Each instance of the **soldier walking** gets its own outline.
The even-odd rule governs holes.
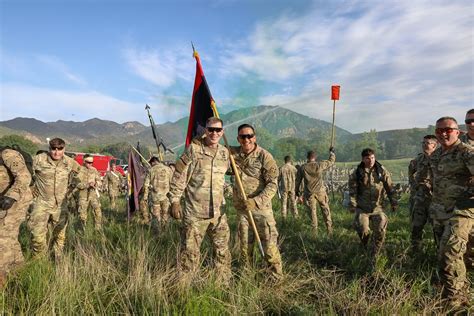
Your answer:
[[[106,172],[106,174],[104,178],[105,189],[107,190],[110,201],[110,205],[111,209],[116,209],[116,200],[120,193],[120,189],[122,184],[123,178],[121,174],[116,170],[116,164],[115,162],[111,162],[110,166],[110,170]]]
[[[23,156],[17,151],[7,147],[5,148],[0,148],[0,254],[0,290],[6,282],[7,274],[16,267],[22,264],[24,259],[18,237],[20,224],[25,220],[26,212],[33,197],[30,189],[31,175],[25,163]]]
[[[295,185],[296,181],[297,169],[292,165],[291,156],[285,156],[284,159],[285,163],[280,169],[279,183],[280,187],[281,197],[281,207],[283,219],[286,219],[287,215],[287,207],[289,203],[289,208],[295,218],[298,218],[298,211],[296,202]]]
[[[94,166],[93,168],[93,156],[86,154],[84,158],[83,168],[81,168],[81,172],[77,175],[78,179],[77,190],[78,188],[78,212],[82,227],[84,229],[87,222],[89,205],[92,208],[94,217],[95,230],[102,230],[102,213],[101,209],[99,188],[101,187],[101,179],[100,174]]]
[[[325,171],[334,165],[336,157],[332,146],[329,151],[329,159],[322,161],[316,161],[317,156],[314,151],[309,151],[307,154],[307,163],[301,166],[299,171],[297,183],[298,195],[300,198],[304,198],[307,209],[310,211],[313,231],[316,233],[318,229],[317,207],[318,203],[322,211],[328,234],[331,235],[333,231],[331,215],[329,204],[329,200],[324,183],[323,176]]]

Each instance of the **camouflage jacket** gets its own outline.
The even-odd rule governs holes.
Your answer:
[[[431,159],[432,163],[431,166],[433,174],[433,197],[430,209],[434,218],[442,220],[450,218],[454,214],[474,218],[474,149],[473,147],[458,140],[449,150],[443,152],[442,148],[438,148],[432,155]]]
[[[408,167],[408,182],[411,194],[412,192],[413,194],[416,190],[415,179],[417,168],[417,160],[420,155],[424,155],[421,153],[419,153],[418,156],[410,161]]]
[[[304,193],[305,197],[315,193],[326,192],[324,184],[324,171],[328,169],[334,165],[336,158],[335,154],[331,152],[328,160],[309,162],[302,165],[300,169],[298,174],[297,183],[298,195],[300,196]]]
[[[462,134],[459,138],[463,143],[470,144],[468,145],[474,146],[474,139],[469,138],[469,135],[466,133]]]
[[[212,218],[220,215],[220,208],[223,200],[224,178],[225,174],[229,167],[229,153],[226,147],[219,144],[216,150],[204,145],[204,139],[195,139],[188,147],[178,160],[172,177],[169,195],[171,203],[178,202],[183,194],[185,200],[184,219],[195,218],[205,219]]]
[[[279,180],[280,188],[282,192],[295,192],[295,187],[297,171],[296,167],[295,167],[290,163],[285,163],[280,169],[280,173]]]
[[[235,160],[239,174],[241,178],[244,190],[248,198],[254,199],[259,210],[271,210],[272,205],[271,200],[277,191],[278,169],[276,162],[271,154],[256,144],[256,148],[248,154],[243,153],[240,146],[232,148],[232,154]],[[245,211],[245,203],[237,185],[235,185],[233,194],[234,206],[240,211]]]
[[[385,196],[387,195],[393,207],[397,203],[390,174],[382,165],[376,162],[376,165],[370,169],[364,167],[362,162],[355,171],[350,175],[348,185],[349,183],[350,206],[360,209],[365,213],[369,213],[382,212],[384,203]]]
[[[5,149],[0,152],[0,196],[6,196],[14,199],[17,201],[28,201],[32,199],[31,191],[29,186],[31,181],[31,175],[21,154],[15,150],[11,149]]]
[[[144,197],[148,197],[149,191],[157,199],[155,200],[161,201],[167,198],[167,195],[170,190],[170,182],[172,175],[172,171],[169,167],[162,163],[158,163],[158,164],[150,168],[145,178],[144,183]]]
[[[61,205],[68,191],[68,184],[70,173],[77,173],[80,171],[81,167],[75,160],[65,155],[58,161],[54,161],[50,156],[49,153],[43,153],[36,155],[33,159],[33,173],[34,185],[33,190],[36,200],[41,201],[53,207],[56,205]]]
[[[88,192],[95,191],[94,195],[95,194],[99,196],[98,191],[101,187],[102,182],[100,174],[95,167],[91,167],[90,169],[86,167],[82,167],[80,172],[77,174],[76,185],[77,189],[79,189],[79,193],[81,197],[86,197]],[[95,188],[89,186],[89,183],[95,183]]]
[[[425,194],[432,195],[432,181],[431,160],[431,156],[424,153],[420,153],[415,160],[416,164],[416,171],[413,183],[413,187],[416,192],[422,192]]]
[[[108,191],[119,191],[122,184],[123,178],[121,174],[117,171],[115,171],[109,170],[104,177],[104,181],[105,187]]]

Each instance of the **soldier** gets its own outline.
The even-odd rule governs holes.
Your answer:
[[[215,255],[215,267],[218,273],[218,279],[227,283],[231,278],[231,257],[229,246],[230,232],[226,215],[221,213],[221,208],[223,197],[224,177],[229,165],[229,151],[223,146],[218,143],[224,133],[222,120],[211,116],[207,121],[203,138],[195,138],[178,160],[172,178],[169,196],[171,204],[171,213],[173,217],[179,219],[181,215],[180,199],[184,192],[185,206],[183,214],[183,221],[179,267],[181,272],[186,273],[197,270],[200,260],[200,249],[202,241],[206,234],[210,237]]]
[[[0,289],[5,285],[7,274],[14,268],[22,264],[24,260],[20,245],[18,241],[19,230],[20,224],[24,221],[27,210],[33,197],[29,186],[31,182],[31,175],[22,156],[18,151],[6,147],[0,149],[0,254]]]
[[[470,109],[466,114],[465,118],[465,122],[467,131],[468,132],[464,133],[459,137],[461,141],[468,144],[472,146],[474,146],[474,109]]]
[[[68,182],[71,172],[76,173],[80,171],[80,165],[73,159],[65,155],[65,141],[59,138],[55,138],[49,141],[49,152],[36,155],[33,159],[33,172],[34,184],[33,189],[34,201],[28,222],[28,226],[32,234],[33,255],[36,256],[44,255],[47,250],[47,242],[46,238],[49,224],[51,224],[53,239],[53,245],[54,255],[57,260],[61,257],[65,241],[66,235],[65,234],[68,222],[68,208],[66,196],[68,192]]]
[[[410,214],[412,214],[413,202],[416,191],[415,181],[415,177],[417,160],[415,157],[414,159],[410,160],[408,167],[408,182],[410,194],[409,199],[409,203],[408,205]],[[403,176],[400,178],[403,179]]]
[[[91,206],[93,210],[95,227],[96,230],[101,230],[102,226],[102,214],[101,209],[99,188],[101,187],[101,179],[100,174],[94,166],[93,168],[93,156],[86,154],[84,157],[83,167],[77,177],[78,182],[77,187],[79,189],[78,210],[80,220],[82,224],[82,228],[84,229],[87,223],[88,211],[89,206]]]
[[[350,211],[355,214],[354,224],[363,246],[366,247],[370,237],[371,243],[369,251],[372,260],[372,264],[375,265],[377,257],[384,243],[388,220],[383,208],[385,193],[386,193],[391,203],[392,211],[396,211],[398,205],[394,195],[391,178],[389,172],[376,160],[374,150],[367,148],[361,152],[362,161],[356,169],[350,176],[348,181],[350,198]],[[370,230],[374,232],[370,236]]]
[[[144,180],[144,190],[143,195],[145,199],[151,197],[152,207],[152,214],[156,217],[159,224],[166,223],[168,219],[169,203],[167,196],[170,189],[170,183],[172,175],[171,168],[160,162],[158,157],[153,156],[149,161],[151,167]]]
[[[442,296],[446,301],[447,307],[457,309],[469,304],[469,293],[470,285],[466,273],[466,268],[472,268],[472,262],[467,261],[473,257],[474,240],[473,236],[474,222],[474,150],[472,146],[463,143],[458,139],[460,132],[456,120],[451,117],[443,117],[437,120],[435,134],[441,146],[434,152],[431,159],[433,176],[433,196],[430,208],[434,229],[439,246],[438,250],[439,272],[443,286]]]
[[[116,170],[116,164],[113,160],[110,164],[110,170],[106,172],[106,174],[104,178],[105,189],[107,190],[110,201],[110,205],[111,209],[116,209],[116,200],[120,193],[120,191],[123,179],[122,175]]]
[[[425,135],[422,144],[423,153],[421,153],[414,159],[415,163],[412,168],[413,174],[413,179],[411,184],[410,199],[413,200],[413,204],[410,209],[411,221],[411,236],[412,248],[415,252],[419,251],[421,245],[424,225],[430,220],[429,213],[429,206],[431,202],[432,194],[432,179],[430,163],[430,158],[432,154],[437,147],[438,143],[435,135]]]
[[[297,169],[292,165],[291,156],[285,156],[284,159],[285,163],[280,169],[280,175],[279,180],[281,196],[282,215],[285,220],[287,216],[287,205],[289,204],[290,211],[293,212],[294,217],[298,219],[298,211],[296,203],[295,188]]]
[[[282,263],[280,254],[277,243],[278,233],[272,209],[272,199],[277,190],[278,170],[277,164],[269,152],[257,145],[255,131],[251,125],[247,124],[243,124],[238,127],[238,135],[237,139],[240,144],[240,147],[233,148],[232,153],[235,159],[246,195],[248,199],[245,202],[236,184],[234,188],[233,198],[235,207],[238,215],[239,231],[241,254],[241,259],[245,264],[249,263],[253,252],[254,240],[253,230],[249,228],[248,211],[252,213],[263,248],[265,255],[265,259],[270,267],[273,276],[278,278],[282,276]]]
[[[311,215],[313,231],[316,233],[318,228],[317,209],[318,203],[322,211],[329,236],[333,232],[331,215],[329,205],[329,200],[323,180],[323,172],[333,166],[335,162],[335,158],[334,149],[331,147],[329,151],[329,158],[330,159],[318,162],[316,160],[316,153],[310,150],[307,154],[307,163],[302,166],[298,175],[297,186],[300,199],[304,197],[305,203]]]

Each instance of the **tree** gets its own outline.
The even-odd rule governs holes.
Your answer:
[[[31,155],[35,155],[39,148],[36,144],[22,136],[18,135],[7,135],[0,138],[0,146],[9,146],[11,147],[18,146],[18,147]]]

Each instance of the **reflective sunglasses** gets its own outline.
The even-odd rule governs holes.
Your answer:
[[[460,130],[457,128],[445,127],[447,128],[436,128],[435,131],[436,134],[444,134],[442,133],[450,134],[454,132],[456,130]]]
[[[223,129],[224,128],[214,127],[206,127],[207,131],[210,133],[214,132],[218,133],[222,131]]]
[[[52,151],[53,150],[62,150],[65,148],[63,147],[59,147],[53,146],[55,147],[50,147]]]
[[[254,137],[256,135],[254,134],[241,134],[237,136],[241,139],[250,139]]]
[[[465,121],[465,124],[470,124],[474,123],[474,118],[470,119],[466,119]]]

